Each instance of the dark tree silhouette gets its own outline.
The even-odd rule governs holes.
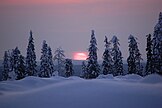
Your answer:
[[[97,42],[95,37],[94,30],[92,30],[91,39],[90,41],[90,45],[88,49],[89,53],[89,55],[87,56],[89,56],[87,60],[88,60],[87,69],[88,74],[88,78],[92,79],[90,78],[94,78],[98,77],[100,71],[100,67],[97,60],[97,48],[98,50],[97,46]]]
[[[112,43],[108,42],[108,40],[106,36],[105,37],[105,41],[104,39],[105,45],[105,50],[103,54],[103,58],[102,56],[103,60],[102,67],[103,69],[102,70],[104,75],[111,74],[113,73],[113,61],[111,55],[111,51],[110,44]]]
[[[29,43],[28,44],[27,50],[26,63],[26,68],[27,76],[37,76],[37,70],[36,69],[37,65],[36,62],[37,64],[36,60],[36,56],[35,52],[33,35],[32,31],[30,31]]]
[[[154,73],[153,61],[152,56],[153,56],[152,53],[152,43],[151,34],[150,34],[146,36],[147,38],[147,46],[146,50],[147,54],[147,61],[145,69],[145,75],[148,75]]]

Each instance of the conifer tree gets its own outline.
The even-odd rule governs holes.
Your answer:
[[[8,52],[9,51],[5,51],[3,59],[3,65],[2,78],[3,82],[4,80],[8,80],[9,79],[10,65],[10,58]]]
[[[98,77],[98,76],[100,72],[100,67],[97,60],[97,50],[98,50],[97,46],[97,42],[95,37],[94,30],[92,30],[91,38],[89,48],[88,49],[89,53],[88,57],[89,56],[87,60],[88,60],[87,68],[88,76],[89,79]]]
[[[144,76],[143,69],[143,64],[142,66],[141,61],[144,59],[142,59],[140,51],[139,52],[138,46],[136,46],[135,55],[135,59],[136,69],[136,73],[141,76]]]
[[[5,65],[7,65],[9,71],[8,71],[8,78],[6,80],[15,80],[16,79],[15,71],[14,72],[15,64],[14,64],[15,63],[15,60],[14,60],[14,54],[13,53],[14,53],[14,49],[11,50],[9,50],[5,52],[7,53],[7,62],[6,62],[7,64],[5,64]],[[3,64],[4,65],[4,64]],[[6,67],[6,66],[5,67]]]
[[[14,57],[13,59],[14,55],[13,52],[14,54],[14,49],[10,50],[8,50],[8,53],[10,57],[10,71],[11,73],[14,69]]]
[[[141,55],[139,51],[137,43],[135,38],[133,37],[135,36],[130,35],[128,39],[129,40],[128,44],[129,42],[129,56],[127,60],[128,64],[128,73],[130,74],[134,74],[132,73],[137,74],[138,74],[142,76],[143,76],[142,70],[143,72],[142,68],[141,61],[142,60]]]
[[[128,72],[129,74],[133,74],[134,73],[135,75],[136,71],[135,58],[135,51],[134,53],[135,48],[134,45],[136,44],[136,40],[135,39],[131,34],[128,39],[130,41],[128,42],[129,44],[128,48],[129,46],[129,57],[127,58],[128,68]]]
[[[42,77],[50,77],[51,75],[50,67],[49,62],[48,49],[48,45],[47,45],[45,40],[44,39],[43,43],[41,51],[42,50],[41,54],[42,53],[40,60],[41,60],[40,65],[40,72],[39,76]]]
[[[69,77],[72,76],[74,71],[73,72],[73,67],[72,60],[70,59],[66,59],[65,62],[65,77]]]
[[[152,52],[152,43],[151,34],[150,34],[146,36],[147,38],[147,49],[146,47],[147,55],[147,61],[145,69],[145,75],[148,75],[154,73],[153,69],[153,65]]]
[[[87,79],[88,77],[87,69],[86,62],[84,60],[82,63],[82,71],[80,77],[83,78]]]
[[[12,77],[16,77],[12,79],[17,79],[17,75],[18,75],[19,71],[18,72],[19,61],[20,55],[20,51],[17,46],[13,51],[12,55],[13,65],[13,70],[14,74],[13,75],[15,74],[16,76],[12,76]]]
[[[25,76],[25,59],[21,54],[19,57],[18,67],[16,68],[18,68],[17,75],[17,80],[23,79]]]
[[[54,61],[58,62],[57,63],[57,69],[58,73],[60,76],[64,76],[64,70],[65,66],[64,65],[65,61],[65,57],[64,50],[60,47],[58,48],[57,48],[54,54],[55,54],[54,57]]]
[[[161,13],[160,11],[159,18],[158,22],[154,28],[154,33],[152,41],[153,43],[153,57],[152,55],[153,59],[153,63],[154,71],[155,73],[162,74],[162,11]]]
[[[111,55],[111,51],[110,44],[112,43],[108,42],[108,40],[106,36],[105,37],[105,41],[104,39],[105,45],[105,50],[103,54],[103,63],[102,64],[103,70],[102,70],[104,75],[111,74],[112,74],[113,70],[113,63]]]
[[[37,76],[37,72],[36,68],[37,66],[36,57],[34,43],[33,34],[31,30],[30,33],[29,41],[27,49],[26,64],[26,68],[27,76]]]
[[[53,58],[52,51],[49,45],[48,48],[48,53],[47,51],[48,55],[48,59],[49,67],[49,72],[51,76],[53,75],[54,71],[54,67]]]
[[[114,35],[111,41],[113,45],[112,52],[113,66],[113,75],[115,76],[119,75],[123,75],[123,64],[122,59],[122,57],[123,59],[122,54],[119,48],[120,43],[119,45],[119,39],[115,36]]]

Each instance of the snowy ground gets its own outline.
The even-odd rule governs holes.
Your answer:
[[[100,75],[97,79],[89,80],[85,80],[78,77],[62,78],[64,77],[56,77],[48,78],[28,77],[22,80],[16,81],[6,81],[0,82],[0,108],[162,108],[162,77],[157,75],[151,75],[143,78],[137,75],[131,75],[114,77],[111,75],[103,76],[105,75]]]

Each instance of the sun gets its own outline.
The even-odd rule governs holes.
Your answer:
[[[76,60],[86,60],[87,58],[87,53],[85,52],[77,52],[73,53],[73,59]]]

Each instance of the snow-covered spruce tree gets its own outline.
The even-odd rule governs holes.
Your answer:
[[[87,67],[86,62],[84,60],[82,63],[82,71],[80,75],[81,78],[83,78],[87,79],[88,78]]]
[[[155,73],[162,74],[162,11],[161,13],[160,11],[159,18],[158,22],[154,28],[154,33],[152,41],[153,43],[153,57],[152,55],[153,59],[153,63],[154,71]]]
[[[50,75],[52,76],[54,72],[54,67],[53,58],[52,51],[49,45],[48,47],[48,51],[47,54],[48,52],[48,57],[49,69]]]
[[[143,72],[142,74],[143,69],[141,63],[142,57],[141,59],[141,54],[140,54],[136,40],[134,36],[130,35],[128,39],[129,40],[128,44],[129,42],[129,57],[127,58],[128,66],[128,73],[131,74],[133,73],[136,74],[143,76]]]
[[[19,50],[17,46],[13,51],[12,55],[13,65],[13,70],[16,76],[15,75],[16,78],[14,79],[18,80],[24,78],[25,70],[24,63],[23,62],[24,62],[23,58],[24,59],[21,55],[20,50]],[[23,63],[22,65],[21,63],[22,63]],[[20,57],[21,56],[21,59]]]
[[[8,57],[8,61],[9,71],[8,76],[8,80],[15,80],[16,78],[16,76],[14,70],[14,62],[13,55],[14,49],[10,50],[7,51]]]
[[[18,69],[16,70],[18,70],[16,74],[17,74],[17,80],[23,79],[25,76],[25,59],[21,54],[19,57],[18,68],[17,66]]]
[[[55,54],[54,57],[54,61],[58,62],[57,63],[57,69],[58,73],[60,76],[64,76],[64,70],[65,66],[64,65],[65,61],[65,57],[64,50],[60,47],[58,48],[57,48],[54,54]]]
[[[10,57],[10,71],[11,73],[14,69],[14,58],[13,57],[14,49],[10,50],[8,50],[8,53]]]
[[[110,44],[112,43],[108,42],[108,40],[106,36],[105,37],[105,41],[104,39],[105,45],[105,52],[104,50],[103,57],[102,56],[103,60],[102,66],[103,70],[102,70],[104,75],[111,74],[112,74],[113,70],[113,61],[111,55],[111,51]]]
[[[66,59],[65,62],[65,77],[69,77],[72,76],[74,71],[73,72],[73,67],[72,60],[70,59]]]
[[[37,72],[36,67],[37,67],[36,56],[35,52],[33,35],[32,31],[30,31],[29,43],[28,44],[27,50],[26,63],[26,68],[27,76],[37,76]]]
[[[39,76],[42,77],[47,77],[47,78],[51,76],[52,74],[51,73],[49,61],[48,50],[48,45],[47,45],[45,40],[44,39],[43,43],[41,51],[42,50],[41,54],[42,53],[40,60],[41,60],[40,65],[40,72]]]
[[[13,51],[12,57],[13,63],[13,70],[16,75],[15,77],[16,77],[15,79],[17,79],[17,76],[18,72],[19,74],[18,70],[19,60],[20,55],[20,51],[17,46]]]
[[[11,51],[9,51],[10,57],[10,69],[9,76],[11,80],[19,80],[25,77],[25,65],[24,58],[21,54],[20,49],[19,51],[18,47],[17,47]]]
[[[147,38],[147,46],[146,50],[147,54],[147,61],[145,69],[145,75],[148,75],[154,73],[153,65],[152,54],[152,43],[151,34],[150,34],[146,36]]]
[[[87,59],[88,61],[87,67],[88,79],[94,78],[98,77],[98,76],[100,72],[100,67],[97,60],[97,50],[98,50],[97,46],[97,42],[95,37],[94,30],[92,30],[91,38],[89,48],[88,47],[89,54]]]
[[[143,65],[141,63],[142,59],[143,60],[141,56],[141,54],[138,48],[138,47],[137,45],[135,52],[135,58],[136,70],[137,74],[141,76],[144,76],[143,69]]]
[[[3,82],[4,81],[9,79],[10,65],[10,58],[8,52],[9,51],[5,51],[3,59],[3,65],[2,78]]]
[[[114,35],[111,41],[113,46],[112,51],[113,66],[113,76],[122,75],[123,75],[123,66],[122,57],[123,59],[122,54],[120,50],[119,47],[120,43],[119,45],[119,39],[115,36]]]

